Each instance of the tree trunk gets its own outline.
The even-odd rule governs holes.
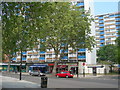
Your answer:
[[[10,72],[10,67],[11,59],[9,55],[8,58],[9,61],[8,64],[7,72]]]
[[[55,75],[56,74],[56,70],[58,62],[58,55],[56,55],[55,58],[56,59],[54,63],[53,72],[52,70],[52,75]]]

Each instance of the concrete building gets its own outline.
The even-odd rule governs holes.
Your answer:
[[[52,62],[55,60],[55,56],[54,51],[53,49],[48,49],[45,51],[47,52],[36,50],[40,48],[40,45],[36,46],[35,46],[33,50],[29,51],[28,49],[26,52],[23,52],[23,59],[22,57],[23,62],[34,63]],[[63,61],[70,62],[77,62],[78,60],[82,62],[85,62],[87,64],[96,64],[96,48],[94,47],[92,51],[88,51],[88,50],[83,48],[73,53],[71,53],[72,49],[73,48],[67,48],[69,49],[65,51],[65,55],[62,59]],[[83,9],[90,12],[92,16],[94,14],[93,3],[93,1],[91,0],[73,0],[75,1],[71,1],[74,6],[74,4],[76,5],[81,9]],[[94,22],[92,22],[91,27],[91,36],[95,36],[95,31],[94,24],[95,26]],[[20,60],[20,54],[21,53],[17,52],[17,57],[13,58],[14,63],[15,62],[19,62]],[[63,46],[64,48],[64,45]]]
[[[103,46],[106,45],[111,44],[115,44],[115,41],[118,36],[118,32],[120,29],[120,12],[115,12],[117,13],[111,13],[100,15],[95,16],[95,24],[96,38],[97,45],[96,48],[98,49]]]

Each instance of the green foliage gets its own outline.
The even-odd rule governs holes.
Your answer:
[[[90,22],[93,20],[90,17],[90,16],[87,12],[86,14],[82,11],[77,9],[77,7],[73,6],[73,7],[67,2],[53,2],[55,3],[45,2],[47,3],[43,3],[41,7],[39,7],[40,12],[37,13],[37,16],[41,17],[37,19],[36,22],[43,22],[39,24],[40,32],[39,34],[41,35],[42,32],[42,35],[46,41],[45,42],[41,42],[39,43],[46,47],[44,48],[53,48],[57,56],[59,53],[60,55],[59,51],[60,51],[63,44],[65,44],[65,48],[63,49],[67,49],[68,47],[72,47],[74,49],[82,48],[86,48],[91,49],[91,48],[94,43],[94,38],[91,36],[89,36],[90,32]],[[88,17],[89,16],[89,19]]]
[[[103,62],[107,61],[105,62],[119,63],[117,62],[118,58],[118,53],[117,55],[118,50],[116,45],[110,45],[112,44],[101,47],[97,52],[98,60],[100,62],[101,61],[105,61]]]
[[[94,44],[94,37],[93,37],[88,34],[91,34],[90,25],[91,25],[92,17],[91,19],[89,13],[83,13],[86,11],[80,10],[75,6],[70,6],[72,5],[68,2],[55,2],[49,3],[51,2],[45,2],[47,3],[42,3],[42,4],[38,6],[33,4],[34,9],[36,6],[35,12],[32,12],[36,15],[33,17],[38,19],[34,19],[37,24],[36,25],[38,29],[37,29],[39,33],[35,35],[39,36],[41,48],[39,49],[44,50],[53,48],[55,53],[55,59],[56,57],[55,65],[54,67],[56,67],[56,62],[58,62],[58,55],[63,56],[64,51],[71,47],[75,50],[76,50],[79,48],[89,48],[87,49],[91,50],[91,48]],[[62,48],[63,52],[61,54],[60,51]],[[53,71],[57,70],[54,68]],[[37,10],[37,14],[36,12]],[[64,44],[64,48],[63,46]]]
[[[40,50],[44,51],[49,48],[53,48],[55,52],[56,57],[56,61],[59,54],[60,56],[61,52],[60,54],[61,47],[63,50],[63,52],[69,48],[67,47],[71,47],[75,50],[77,50],[79,48],[89,48],[87,49],[91,50],[91,48],[94,44],[94,37],[90,36],[91,32],[90,28],[91,22],[93,19],[91,18],[89,13],[85,13],[85,11],[77,9],[79,8],[75,6],[71,6],[71,4],[67,2],[47,2],[43,3],[29,2],[28,3],[22,2],[14,2],[16,3],[10,2],[4,2],[2,3],[3,7],[3,13],[2,17],[3,29],[2,36],[3,34],[3,53],[9,54],[11,55],[14,53],[12,52],[17,52],[23,50],[27,50],[25,49],[30,48],[32,49],[34,45],[39,43],[41,47]],[[62,46],[64,45],[64,49]],[[41,39],[38,41],[36,40]]]
[[[33,18],[30,17],[29,9],[30,11],[29,6],[27,9],[26,7],[31,3],[23,3],[15,2],[17,3],[11,2],[3,2],[2,5],[3,12],[2,15],[2,42],[3,48],[2,46],[3,54],[6,54],[12,56],[13,54],[14,53],[22,50],[23,51],[27,49],[25,48],[32,48],[34,44],[34,43],[36,40],[36,38],[34,38],[34,34],[32,33],[35,33],[33,28],[30,27],[34,27],[32,25],[33,22],[29,21]]]
[[[118,35],[119,35],[117,39],[116,38],[116,43],[118,51],[117,55],[118,53],[118,62],[120,65],[120,31],[118,31]]]

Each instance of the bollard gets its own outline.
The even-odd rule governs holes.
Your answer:
[[[47,82],[48,78],[44,76],[42,76],[41,79],[41,88],[47,88]]]

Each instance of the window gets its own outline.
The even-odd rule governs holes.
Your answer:
[[[66,72],[61,72],[61,74],[68,73]]]

